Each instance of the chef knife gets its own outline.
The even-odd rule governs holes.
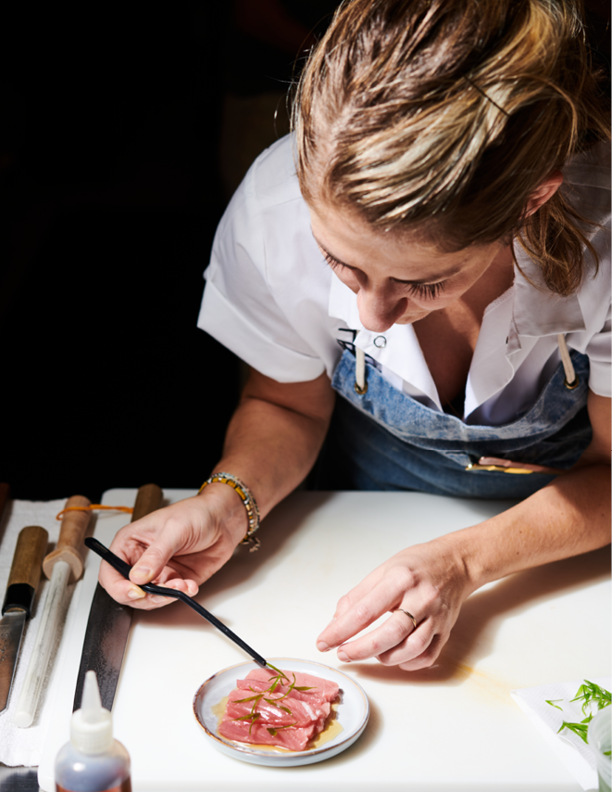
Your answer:
[[[20,530],[13,559],[2,609],[2,618],[0,622],[0,713],[6,709],[17,663],[21,641],[26,621],[30,614],[35,593],[41,576],[42,562],[48,543],[48,533],[44,528],[37,526],[28,526]]]
[[[98,583],[93,598],[84,640],[72,711],[80,709],[86,671],[92,670],[96,672],[101,698],[102,706],[111,711],[133,615],[133,609],[114,601]],[[149,484],[139,487],[132,516],[132,523],[160,507],[163,495],[162,491],[156,484]]]

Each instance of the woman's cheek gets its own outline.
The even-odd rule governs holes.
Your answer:
[[[359,290],[360,286],[356,277],[352,273],[348,272],[340,272],[334,269],[334,274],[338,277],[340,281],[356,294]]]

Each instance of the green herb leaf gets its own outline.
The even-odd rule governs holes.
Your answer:
[[[562,711],[562,707],[557,706],[557,704],[553,702],[562,701],[562,699],[558,699],[556,700],[545,700],[546,703]]]
[[[563,722],[557,733],[560,733],[563,729],[567,729],[571,731],[581,738],[587,744],[587,737],[588,725],[581,723],[572,723],[563,721]]]
[[[272,669],[276,672],[279,678],[283,678],[288,680],[288,677],[279,669],[275,667],[275,666],[268,662],[267,666]]]
[[[266,702],[291,715],[293,711],[289,708],[278,703],[288,697],[294,689],[302,692],[311,690],[315,688],[304,686],[296,686],[296,676],[292,673],[293,681],[290,682],[288,676],[271,664],[267,663],[268,667],[277,672],[277,676],[270,678],[271,685],[263,691],[258,693],[252,687],[248,687],[255,695],[238,700],[234,700],[234,703],[240,703],[253,702],[250,714],[246,716],[235,718],[234,721],[245,720],[250,720],[249,735],[254,724],[259,718],[259,713],[257,713],[257,707],[263,698]],[[283,684],[284,679],[289,685],[286,693],[274,699],[265,697],[265,693],[274,694],[278,686]],[[280,729],[287,728],[289,726],[283,726],[274,728],[274,733]],[[294,726],[297,722],[289,725]],[[273,733],[268,729],[271,734]]]
[[[579,723],[563,721],[558,733],[565,729],[571,731],[581,738],[586,744],[588,741],[588,725],[591,721],[594,713],[586,711],[595,707],[600,710],[610,705],[612,701],[611,692],[586,679],[579,688],[575,696],[570,702],[582,701],[582,712],[586,717]],[[556,707],[551,700],[546,702]]]
[[[579,687],[575,697],[570,702],[582,701],[582,711],[586,716],[587,710],[592,704],[596,704],[598,710],[610,705],[612,702],[612,695],[609,691],[586,679],[583,684]]]

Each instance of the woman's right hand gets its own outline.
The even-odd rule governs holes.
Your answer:
[[[99,578],[101,584],[116,601],[143,609],[152,609],[168,603],[171,599],[146,594],[137,586],[152,582],[195,595],[199,586],[224,564],[247,533],[248,522],[244,504],[234,488],[216,481],[207,486],[200,494],[158,510],[122,528],[111,543],[111,550],[133,567],[129,582],[107,564],[102,564]],[[228,427],[223,456],[216,468],[229,471],[241,478],[254,493],[262,518],[303,480],[314,463],[323,443],[334,406],[334,392],[325,372],[313,380],[296,383],[279,383],[252,369],[238,407]]]
[[[116,601],[146,610],[160,607],[174,600],[169,598],[147,594],[138,586],[150,582],[179,590],[193,597],[197,592],[200,584],[214,574],[231,556],[235,547],[245,536],[247,529],[246,511],[237,493],[230,487],[221,483],[212,483],[200,494],[155,511],[121,529],[112,541],[111,550],[133,567],[129,582],[108,564],[101,563],[99,579],[101,584]]]

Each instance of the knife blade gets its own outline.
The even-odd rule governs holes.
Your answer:
[[[48,543],[48,532],[40,526],[27,526],[20,531],[16,545],[2,609],[2,618],[0,622],[0,712],[4,711],[7,707],[19,655],[19,651],[26,621],[30,617],[33,600],[41,577],[42,562]]]
[[[73,711],[80,709],[86,671],[91,670],[96,671],[102,706],[111,711],[133,616],[133,608],[117,603],[98,583],[93,598],[84,639],[73,704]],[[156,484],[147,484],[138,489],[131,521],[135,521],[160,507],[163,496],[162,490]]]

